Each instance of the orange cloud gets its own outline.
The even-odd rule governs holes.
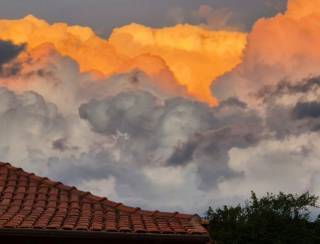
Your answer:
[[[246,41],[246,35],[238,32],[210,31],[202,28],[189,25],[176,25],[178,26],[159,29],[153,29],[140,25],[132,24],[121,28],[115,29],[110,37],[109,42],[115,49],[120,54],[128,58],[132,58],[147,53],[161,57],[166,63],[176,78],[179,83],[187,87],[189,92],[200,100],[214,104],[215,100],[212,96],[209,89],[212,80],[230,70],[241,61],[241,57]]]
[[[71,57],[78,63],[81,71],[97,71],[107,77],[121,72],[139,69],[152,76],[164,78],[169,77],[175,79],[178,84],[186,87],[189,94],[199,100],[213,104],[217,101],[212,96],[209,88],[212,80],[235,67],[241,60],[242,52],[246,44],[246,34],[238,32],[212,31],[189,25],[180,25],[159,29],[153,29],[141,25],[133,24],[115,29],[107,41],[97,36],[89,27],[72,26],[62,23],[49,24],[32,16],[28,16],[19,20],[0,20],[0,39],[10,39],[15,43],[27,43],[30,50],[47,43],[51,44],[60,54]],[[167,68],[167,72],[162,71]]]
[[[236,95],[240,95],[245,98],[249,92],[253,93],[265,86],[272,86],[284,80],[294,83],[306,78],[320,74],[320,50],[319,46],[320,40],[320,0],[288,0],[288,10],[283,14],[279,14],[274,17],[267,19],[261,19],[254,25],[253,30],[248,36],[248,42],[247,47],[244,53],[243,62],[235,69],[218,80],[214,88],[214,92],[219,98],[223,98]]]
[[[307,16],[309,16],[315,14],[320,14],[320,10],[319,8],[320,4],[320,0],[289,0],[288,2],[288,6],[287,10],[286,15],[293,18],[301,18]]]

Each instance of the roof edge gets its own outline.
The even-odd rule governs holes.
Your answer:
[[[189,213],[171,212],[167,212],[159,210],[155,210],[141,209],[140,207],[136,207],[127,205],[120,202],[116,202],[111,200],[107,197],[102,197],[92,193],[88,191],[83,191],[79,189],[75,186],[67,185],[59,181],[53,180],[49,178],[37,175],[37,174],[27,171],[22,168],[13,166],[15,165],[7,162],[0,161],[0,166],[9,168],[15,171],[19,171],[25,174],[32,175],[39,180],[39,181],[49,185],[53,185],[62,190],[71,191],[75,190],[82,193],[83,195],[90,199],[95,199],[96,201],[103,202],[115,209],[118,209],[128,213],[138,212],[141,213],[147,213],[153,216],[157,216],[161,217],[171,215],[170,217],[173,217],[189,219],[193,219],[196,221],[201,222],[201,217],[197,213],[193,214]]]
[[[97,239],[101,239],[124,240],[133,240],[137,241],[148,240],[175,241],[180,241],[188,243],[205,243],[209,241],[209,235],[187,234],[188,235],[171,234],[144,233],[109,232],[104,232],[84,231],[72,230],[74,231],[64,230],[36,229],[26,229],[0,228],[0,236],[15,237],[33,237],[60,238],[74,238]]]

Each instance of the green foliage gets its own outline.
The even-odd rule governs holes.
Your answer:
[[[269,244],[307,244],[320,243],[320,217],[313,221],[310,216],[310,209],[317,207],[318,197],[309,194],[308,192],[301,195],[285,194],[281,192],[277,195],[269,194],[259,199],[253,191],[250,200],[246,202],[244,206],[239,205],[235,207],[225,207],[214,210],[210,207],[206,214],[209,221],[209,231],[212,238],[218,244],[249,244],[254,243]]]

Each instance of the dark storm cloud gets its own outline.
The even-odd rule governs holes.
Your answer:
[[[113,134],[117,132],[117,130],[123,133],[127,133],[132,136],[136,137],[145,136],[153,136],[157,130],[164,126],[163,123],[167,120],[182,120],[186,116],[193,121],[182,121],[188,126],[192,128],[194,122],[196,127],[208,127],[213,120],[212,112],[208,105],[180,98],[169,99],[165,102],[164,106],[160,105],[156,97],[147,92],[134,91],[134,92],[121,93],[115,96],[100,101],[92,100],[88,103],[81,106],[79,110],[80,117],[89,121],[95,131],[106,134]],[[190,130],[187,134],[192,133]]]
[[[256,20],[261,17],[271,16],[280,11],[285,10],[285,0],[187,0],[163,0],[159,1],[155,0],[94,0],[90,1],[80,0],[58,0],[54,1],[44,0],[30,0],[26,2],[19,0],[2,0],[0,6],[0,14],[2,18],[20,18],[28,14],[32,14],[41,18],[54,22],[61,21],[73,24],[88,25],[92,27],[100,34],[107,35],[115,27],[124,25],[133,22],[141,23],[145,25],[157,27],[174,24],[178,22],[187,22],[195,24],[204,23],[206,20],[202,18],[194,18],[194,12],[198,10],[201,5],[207,5],[213,8],[218,13],[225,11],[232,14],[229,18],[228,25],[243,26],[248,30]]]
[[[16,57],[20,52],[24,50],[24,45],[16,45],[9,41],[0,40],[0,67],[4,64],[10,61]]]
[[[13,63],[8,66],[5,66],[5,64],[13,60],[24,50],[25,46],[26,45],[16,45],[9,41],[1,40],[0,41],[0,76],[2,77],[6,77],[10,76],[15,75],[19,72],[21,64],[17,63]]]
[[[181,146],[176,148],[171,156],[167,161],[168,165],[177,166],[186,165],[192,163],[197,164],[199,168],[199,175],[201,179],[200,189],[208,190],[217,184],[221,178],[227,179],[228,178],[238,177],[242,174],[237,173],[230,169],[228,165],[229,159],[228,153],[231,148],[247,148],[255,145],[263,138],[264,134],[262,121],[257,112],[249,108],[242,102],[235,98],[220,102],[219,106],[213,110],[213,115],[214,119],[210,129],[196,133],[185,143]]]
[[[122,93],[117,96],[101,101],[92,100],[90,103],[82,105],[79,110],[80,117],[89,121],[92,125],[95,131],[111,135],[117,132],[117,130],[124,133],[128,133],[134,136],[138,136],[142,134],[148,133],[149,127],[148,125],[155,122],[151,116],[153,112],[157,110],[156,101],[155,97],[148,93]]]
[[[241,173],[232,171],[228,165],[229,159],[229,151],[234,148],[243,149],[254,147],[264,140],[283,140],[288,137],[297,136],[317,131],[320,124],[319,103],[316,99],[320,87],[319,78],[312,78],[303,80],[294,84],[283,82],[276,83],[273,87],[263,88],[256,96],[261,102],[261,107],[254,108],[235,97],[220,102],[216,108],[210,108],[205,104],[194,102],[181,98],[171,98],[160,104],[156,97],[146,92],[128,92],[109,97],[103,100],[94,100],[81,106],[79,110],[81,118],[87,120],[96,132],[107,135],[115,134],[119,131],[128,134],[128,138],[122,148],[126,159],[133,162],[138,162],[142,165],[148,165],[156,162],[151,160],[157,159],[157,152],[161,152],[160,162],[169,167],[185,167],[191,164],[196,164],[201,181],[200,188],[207,190],[217,185],[221,177],[225,179],[241,176]],[[289,97],[294,100],[290,103],[281,103]]]
[[[279,139],[294,135],[298,135],[312,131],[316,131],[320,123],[320,104],[318,100],[320,89],[320,81],[319,77],[314,77],[297,82],[293,84],[287,81],[282,81],[272,86],[262,88],[257,94],[256,98],[261,100],[265,107],[266,111],[266,124],[269,130],[276,133],[276,135]],[[291,98],[293,102],[284,104],[280,101],[288,99],[287,97]]]
[[[168,160],[168,164],[171,165],[184,165],[192,161],[193,160],[193,156],[196,149],[199,144],[203,139],[204,136],[201,134],[196,134],[195,136],[181,146],[177,148],[176,149],[173,153]]]
[[[311,77],[313,78],[308,78],[296,83],[289,83],[291,82],[285,80],[279,82],[272,86],[265,86],[260,89],[255,96],[258,99],[263,99],[264,102],[270,101],[274,98],[285,95],[306,94],[306,93],[314,91],[320,87],[320,78],[318,77]]]
[[[297,103],[293,110],[293,117],[299,120],[303,120],[305,124],[307,124],[313,132],[320,131],[320,102],[318,101],[314,101],[310,102],[301,102]]]
[[[285,141],[287,137],[295,138],[319,130],[319,117],[316,115],[320,83],[318,78],[308,79],[293,84],[286,82],[277,83],[274,87],[265,88],[256,96],[261,102],[261,107],[256,107],[235,97],[221,101],[216,108],[185,98],[169,96],[164,98],[156,92],[152,93],[143,84],[148,84],[142,76],[136,73],[128,76],[124,75],[113,80],[117,85],[112,85],[112,81],[103,83],[109,86],[99,86],[99,96],[91,95],[92,84],[86,88],[84,94],[89,97],[76,103],[72,109],[76,118],[60,115],[57,108],[61,109],[70,104],[64,103],[59,106],[54,106],[35,94],[28,93],[22,96],[10,93],[6,90],[0,91],[0,116],[4,122],[2,137],[0,152],[6,158],[21,156],[21,161],[34,168],[47,162],[48,174],[55,179],[80,186],[87,182],[93,182],[112,178],[116,179],[115,190],[123,200],[131,204],[143,202],[153,206],[171,192],[170,199],[174,196],[178,199],[175,206],[199,198],[196,194],[203,192],[211,197],[208,192],[218,188],[221,182],[247,179],[246,164],[241,168],[242,158],[232,158],[231,151],[235,149],[248,150],[250,156],[250,149],[257,147],[265,140]],[[272,152],[255,162],[249,169],[256,173],[256,164],[263,162],[263,171],[269,170],[269,165],[275,168],[274,172],[283,171],[281,165],[290,170],[289,162],[300,162],[300,158],[285,150]],[[50,78],[65,71],[57,69],[53,74],[42,69],[32,74],[33,78],[40,78],[46,80],[45,84],[50,84]],[[313,156],[314,150],[306,143],[298,155],[305,158],[308,153]],[[293,116],[305,106],[309,107],[302,116]],[[14,146],[15,151],[11,152],[7,137]],[[263,177],[266,172],[257,172],[257,178]],[[78,96],[78,89],[72,89],[73,95]],[[266,151],[263,143],[259,155]],[[186,180],[181,182],[174,180],[179,177]],[[65,91],[67,87],[54,85]],[[79,109],[80,119],[77,112],[78,104],[82,104]],[[70,76],[66,76],[62,81],[69,81]],[[170,176],[171,171],[177,171],[176,175]],[[173,187],[180,184],[184,188]],[[106,187],[103,181],[102,190]],[[199,203],[195,200],[195,208]],[[123,85],[129,83],[129,88]],[[66,98],[70,95],[60,95]],[[282,104],[281,100],[288,102]],[[235,161],[238,165],[232,165]]]
[[[145,92],[131,92],[116,95],[100,101],[94,100],[81,106],[79,110],[80,117],[88,121],[94,131],[107,135],[115,134],[119,131],[128,134],[128,139],[124,145],[122,153],[123,159],[143,165],[157,164],[157,157],[165,165],[170,167],[185,166],[192,163],[198,165],[203,188],[209,188],[215,185],[221,176],[226,177],[233,177],[237,175],[228,168],[228,152],[232,147],[245,148],[257,143],[262,135],[262,121],[255,111],[250,109],[242,102],[235,98],[224,101],[214,109],[205,104],[196,102],[181,98],[167,99],[164,104],[160,104],[154,96]]]
[[[72,146],[74,147],[70,147],[68,144],[67,138],[61,138],[54,140],[52,143],[52,148],[58,151],[63,152],[64,152],[68,150],[76,150],[79,148]]]
[[[298,119],[309,118],[319,118],[320,116],[320,102],[316,101],[312,101],[314,102],[299,102],[295,107],[293,111],[294,116]]]
[[[224,107],[232,106],[237,107],[244,109],[247,107],[247,104],[237,98],[233,97],[230,98],[226,100],[221,101],[219,104],[218,110],[219,109],[220,109]]]

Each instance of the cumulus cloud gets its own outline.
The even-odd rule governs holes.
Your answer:
[[[64,23],[55,23],[51,25],[44,21],[30,15],[20,20],[0,20],[1,33],[0,38],[12,40],[15,44],[26,43],[28,51],[48,44],[60,54],[70,57],[78,63],[81,72],[94,72],[98,75],[107,78],[113,75],[136,70],[140,70],[157,80],[167,79],[186,90],[190,95],[199,100],[215,104],[216,100],[211,95],[209,87],[212,80],[232,68],[240,62],[243,49],[246,43],[246,33],[232,31],[214,31],[191,25],[179,25],[171,27],[155,29],[137,24],[132,24],[114,29],[110,36],[107,40],[99,37],[89,27],[71,26]]]
[[[182,175],[193,166],[193,175],[197,181],[197,191],[193,194],[199,194],[216,188],[218,182],[224,179],[238,177],[238,173],[229,168],[228,163],[229,159],[228,151],[233,148],[246,148],[257,144],[264,135],[262,119],[256,112],[237,99],[232,99],[222,102],[218,107],[214,109],[205,104],[181,98],[173,98],[162,101],[146,92],[123,93],[103,100],[92,100],[88,103],[82,105],[79,110],[80,117],[88,121],[95,132],[106,135],[117,134],[126,136],[118,146],[118,161],[123,165],[137,164],[141,169],[148,168],[147,172],[153,172],[150,168],[162,168],[163,171],[178,168]],[[195,204],[192,200],[189,204]],[[181,193],[182,198],[185,193]]]
[[[66,135],[66,122],[62,116],[58,113],[57,108],[54,104],[48,103],[43,99],[43,97],[33,92],[26,92],[18,95],[5,88],[0,88],[0,105],[0,123],[1,137],[0,144],[1,158],[8,161],[12,160],[20,162],[26,160],[28,163],[31,157],[43,156],[51,151],[52,153],[51,142],[55,139]]]
[[[283,14],[279,14],[272,18],[258,20],[248,38],[248,43],[242,63],[232,71],[226,74],[213,83],[213,92],[222,100],[231,97],[236,97],[246,103],[250,107],[256,110],[263,121],[263,130],[259,141],[255,144],[245,148],[233,147],[228,152],[228,168],[238,173],[238,177],[223,180],[217,185],[222,198],[230,199],[243,196],[250,190],[254,190],[261,194],[280,190],[292,192],[301,192],[309,190],[317,194],[319,193],[317,178],[319,174],[318,156],[319,148],[318,144],[319,130],[319,108],[320,90],[318,61],[319,55],[317,45],[319,34],[315,26],[319,17],[319,13],[316,7],[320,5],[319,1],[290,0],[288,4],[288,10]]]
[[[239,66],[219,79],[214,91],[222,98],[214,108],[207,99],[195,99],[190,90],[190,84],[199,92],[202,88],[208,89],[208,84],[198,87],[197,78],[202,78],[215,69],[220,61],[223,67],[231,63],[212,58],[231,52],[231,57],[239,57],[232,49],[219,51],[215,45],[223,42],[222,48],[234,45],[226,33],[213,33],[197,28],[184,25],[157,30],[137,25],[131,25],[115,30],[108,41],[100,39],[89,29],[58,24],[50,25],[31,17],[16,22],[2,21],[8,35],[15,35],[16,28],[10,28],[12,24],[23,22],[23,31],[27,31],[30,23],[42,31],[17,35],[17,42],[27,41],[28,46],[24,53],[14,54],[3,70],[19,65],[19,70],[0,77],[0,149],[2,161],[10,161],[29,170],[111,197],[128,204],[151,208],[155,207],[170,210],[203,211],[208,205],[243,199],[252,189],[262,194],[266,191],[303,191],[308,189],[318,193],[318,168],[320,119],[319,112],[320,86],[317,63],[318,53],[312,50],[318,38],[314,27],[306,26],[307,22],[313,23],[317,14],[310,16],[308,8],[297,14],[290,6],[287,13],[259,21],[250,35],[244,58]],[[114,60],[102,60],[97,67],[105,62],[117,62],[117,71],[107,75],[96,72],[83,72],[85,63],[78,55],[82,52],[94,60],[101,54],[94,48],[108,46],[116,56]],[[49,44],[34,42],[49,29],[56,29],[56,35],[48,35]],[[64,45],[78,47],[73,56],[63,52],[70,52]],[[289,29],[288,35],[292,35],[290,41],[282,34]],[[185,77],[192,83],[176,82]],[[64,43],[66,35],[70,37],[70,43]],[[177,52],[183,56],[176,59]],[[213,51],[213,56],[205,56]],[[303,38],[308,39],[308,46]]]
[[[122,93],[100,101],[94,100],[82,105],[79,110],[81,118],[88,120],[94,130],[100,133],[108,135],[116,134],[118,132],[125,134],[130,138],[129,143],[136,142],[132,145],[125,148],[130,156],[130,161],[144,162],[148,162],[150,159],[154,161],[158,160],[165,161],[172,152],[175,146],[188,140],[188,138],[198,131],[208,129],[213,120],[212,111],[208,105],[180,98],[174,98],[162,101],[149,93],[136,91],[138,92]],[[133,156],[137,158],[131,158]]]
[[[218,98],[223,99],[232,96],[238,96],[242,99],[250,100],[254,100],[253,94],[265,86],[273,86],[284,80],[292,84],[297,83],[305,78],[313,77],[319,75],[319,65],[320,53],[317,47],[320,39],[317,23],[320,15],[316,7],[320,4],[317,0],[308,1],[300,0],[290,0],[288,3],[288,10],[284,13],[268,19],[261,19],[257,21],[248,37],[248,43],[244,55],[242,63],[232,71],[222,77],[213,83],[213,92]]]
[[[231,198],[235,196],[242,196],[246,195],[249,189],[256,191],[259,195],[280,190],[286,192],[300,192],[311,191],[319,195],[318,181],[320,170],[318,159],[319,157],[319,133],[311,133],[290,137],[284,140],[278,140],[274,139],[261,141],[257,146],[245,149],[233,149],[229,152],[230,158],[229,166],[234,170],[242,173],[241,177],[219,183],[219,188],[226,198]]]
[[[229,171],[233,173],[233,177],[226,177],[222,178],[215,184],[216,188],[215,194],[219,196],[217,200],[219,203],[222,198],[225,203],[232,203],[248,196],[248,192],[252,190],[261,195],[267,192],[275,192],[279,191],[292,192],[299,192],[310,191],[319,195],[318,180],[320,167],[319,164],[319,125],[320,121],[318,113],[319,89],[320,89],[319,78],[314,78],[310,79],[305,79],[293,84],[289,82],[279,82],[271,88],[260,91],[255,97],[258,101],[251,105],[247,103],[247,106],[254,108],[262,122],[262,127],[253,132],[249,123],[247,128],[259,139],[244,147],[238,145],[233,143],[229,149],[225,154],[227,159],[225,164]],[[230,136],[232,142],[235,142],[234,136]]]
[[[190,197],[189,188],[197,189],[200,180],[197,171],[197,166],[191,164],[178,167],[169,165],[166,161],[175,150],[175,146],[186,141],[199,130],[209,128],[212,118],[212,108],[208,105],[181,97],[176,97],[177,92],[170,93],[152,80],[150,76],[140,71],[113,76],[106,80],[87,74],[80,73],[78,65],[67,57],[60,56],[56,51],[45,46],[28,52],[17,60],[21,67],[18,73],[0,79],[1,85],[9,88],[3,88],[1,118],[2,124],[1,159],[42,175],[90,190],[98,194],[110,193],[110,197],[135,205],[151,208],[190,210],[198,205],[193,201],[182,207],[180,199],[187,201]],[[161,184],[161,180],[151,179],[155,168],[162,169],[163,173],[171,169],[181,178],[176,187],[170,189]],[[165,204],[158,204],[166,196],[171,196],[174,200]],[[109,192],[103,191],[103,183],[111,187]],[[199,196],[200,192],[194,190],[193,197]],[[189,182],[189,175],[195,181]]]

